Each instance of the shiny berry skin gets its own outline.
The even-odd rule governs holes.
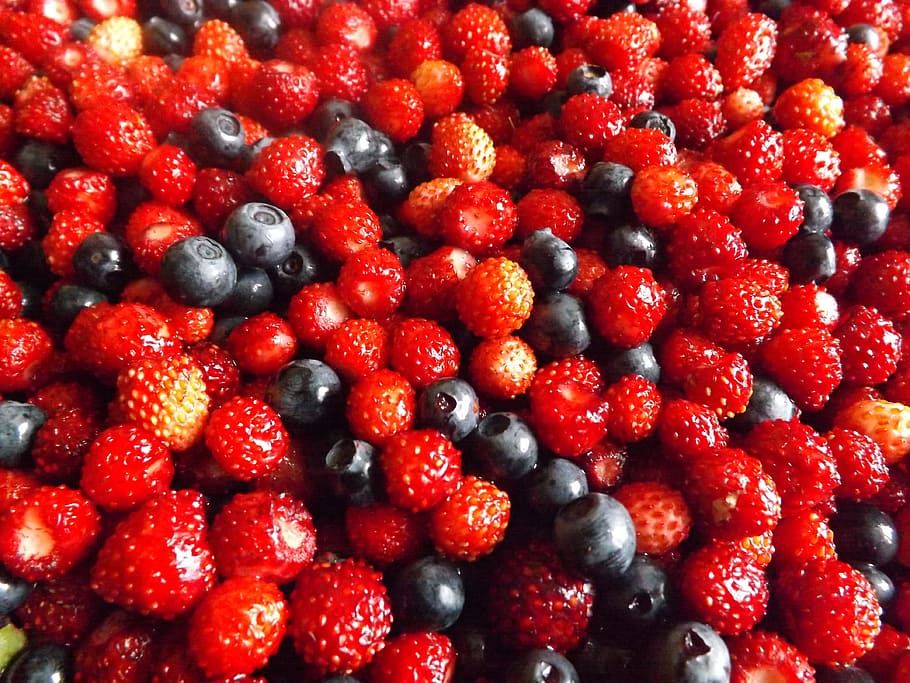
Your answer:
[[[237,266],[223,245],[208,237],[188,237],[178,241],[168,248],[161,261],[161,277],[167,291],[178,302],[197,307],[215,306],[225,301],[236,283],[237,277]]]
[[[657,555],[661,555],[675,549],[687,538],[692,526],[692,520],[688,506],[680,492],[664,484],[654,481],[637,481],[624,484],[614,491],[613,496],[627,509],[635,527],[636,552]]]
[[[296,202],[316,192],[325,177],[325,169],[319,144],[313,139],[303,135],[292,135],[276,140],[260,151],[254,159],[246,177],[253,188],[264,195],[269,201],[286,210],[291,208]]]
[[[603,275],[596,281],[588,299],[589,311],[593,328],[606,340],[616,346],[629,348],[647,341],[667,311],[666,293],[649,269],[630,266],[621,266]]]
[[[625,507],[616,499],[608,495],[594,492],[574,500],[562,507],[557,514],[554,523],[554,540],[558,553],[568,565],[587,574],[607,579],[621,576],[630,565],[636,550],[636,539],[634,523]]]
[[[461,452],[440,433],[433,430],[408,430],[391,437],[385,444],[380,456],[380,465],[385,476],[386,490],[391,501],[398,506],[414,511],[429,510],[455,489],[461,478]]]
[[[226,341],[226,348],[236,360],[239,367],[242,371],[255,375],[268,376],[277,372],[294,358],[297,348],[297,341],[289,322],[271,311],[265,311],[244,321],[230,332]]]
[[[343,263],[336,282],[339,294],[346,305],[355,313],[363,317],[379,319],[390,314],[400,306],[405,294],[406,280],[405,271],[399,259],[389,251],[378,247],[369,247],[358,252],[347,258]]]
[[[457,377],[443,377],[428,384],[420,394],[417,406],[417,419],[424,426],[438,430],[454,442],[459,441],[473,432],[480,418],[480,407],[478,398],[471,384]]]
[[[229,400],[211,412],[204,434],[205,443],[215,460],[229,473],[238,479],[249,480],[259,477],[274,469],[287,454],[289,437],[277,413],[267,404],[256,399],[237,396]]]
[[[87,165],[100,171],[116,176],[131,175],[138,171],[144,156],[154,148],[155,140],[149,125],[141,113],[125,104],[106,103],[80,113],[73,122],[73,140],[77,150]]]
[[[393,611],[396,621],[408,630],[423,631],[433,631],[444,630],[454,624],[458,619],[464,606],[465,590],[461,576],[455,564],[437,556],[427,556],[407,564],[397,575],[391,584],[390,589]]]
[[[525,271],[515,262],[503,257],[493,257],[483,261],[469,271],[456,289],[456,306],[460,318],[474,334],[487,338],[508,334],[518,329],[530,316],[534,295],[531,283]]]
[[[456,652],[448,636],[438,633],[413,632],[399,635],[391,638],[376,656],[370,667],[370,680],[376,683],[393,683],[419,676],[419,680],[429,683],[445,683],[452,678],[456,662]]]

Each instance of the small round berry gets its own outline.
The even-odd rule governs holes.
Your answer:
[[[723,639],[709,626],[702,623],[689,621],[680,623],[659,634],[651,646],[645,659],[651,680],[661,683],[669,683],[673,681],[699,681],[699,683],[717,683],[730,680],[731,662],[729,652]]]
[[[227,109],[216,107],[210,107],[202,110],[193,117],[191,123],[192,141],[199,149],[199,156],[201,160],[226,162],[238,158],[243,151],[246,143],[245,131],[242,123],[236,115]]]
[[[245,0],[235,6],[230,13],[231,24],[241,36],[246,47],[255,53],[263,53],[273,49],[277,45],[282,24],[280,16],[275,7],[265,0]]]
[[[661,264],[662,254],[661,244],[653,230],[639,223],[625,223],[611,230],[605,237],[604,254],[607,265],[613,268],[623,265],[654,269]]]
[[[480,413],[478,397],[469,383],[456,377],[437,379],[425,388],[418,399],[417,410],[418,420],[426,427],[440,431],[455,443],[466,437],[477,427]]]
[[[268,268],[282,263],[291,255],[295,242],[294,226],[285,212],[270,204],[259,202],[252,202],[240,206],[231,213],[224,225],[224,243],[239,264],[261,268]]]
[[[535,468],[538,458],[538,443],[530,426],[516,414],[509,412],[495,412],[485,415],[467,441],[466,457],[474,469],[483,476],[495,481],[520,478]]]
[[[107,294],[116,294],[130,281],[137,277],[137,270],[128,247],[119,236],[107,232],[97,232],[88,236],[79,244],[73,256],[72,263],[79,280],[88,287]]]
[[[325,456],[325,465],[331,476],[336,493],[347,501],[350,505],[361,506],[370,505],[378,499],[381,489],[380,476],[376,449],[368,442],[356,439],[341,439],[333,444]]]
[[[803,220],[799,228],[801,232],[825,233],[830,229],[833,219],[833,203],[828,193],[814,185],[802,184],[794,187],[803,203]]]
[[[652,110],[646,110],[636,114],[629,120],[629,126],[633,128],[652,128],[660,131],[666,135],[671,141],[675,141],[676,137],[676,127],[671,118],[663,113]]]
[[[552,458],[530,473],[527,480],[526,494],[528,502],[535,511],[547,515],[554,515],[560,508],[577,499],[585,497],[589,492],[588,480],[585,471],[570,460],[563,458]]]
[[[855,189],[841,193],[833,201],[833,218],[831,230],[834,237],[865,246],[875,242],[884,234],[889,224],[890,212],[887,202],[879,194],[866,189]]]
[[[36,434],[47,418],[46,412],[34,404],[11,400],[2,400],[0,404],[0,463],[7,468],[16,467],[22,464]]]
[[[633,560],[629,568],[618,580],[603,585],[598,592],[598,598],[595,604],[597,611],[616,632],[631,635],[633,638],[647,636],[659,630],[667,621],[671,613],[670,604],[668,600],[670,588],[667,574],[656,562],[647,555],[638,554]]]
[[[580,679],[577,671],[571,661],[561,654],[553,650],[544,648],[528,650],[519,655],[508,667],[505,673],[504,683],[536,683],[544,681],[555,683],[580,683]]]
[[[201,236],[191,236],[180,240],[169,247],[162,258],[160,276],[167,293],[177,301],[186,305],[198,307],[216,306],[227,299],[236,284],[237,268],[224,246],[209,237]]]
[[[602,67],[594,64],[585,64],[577,67],[569,73],[566,83],[566,91],[569,96],[585,93],[591,93],[604,98],[609,98],[613,91],[613,81],[608,71]]]
[[[461,574],[455,565],[441,557],[429,556],[415,561],[404,567],[395,577],[390,588],[390,595],[395,621],[404,629],[410,631],[439,631],[447,629],[455,623],[461,614],[465,599],[465,592]]]
[[[897,554],[898,532],[891,516],[871,505],[860,503],[841,503],[836,513],[830,517],[829,523],[833,534],[838,557],[845,561],[866,563],[875,566],[887,565]]]
[[[266,400],[288,425],[294,427],[306,427],[324,423],[336,416],[343,400],[341,380],[332,368],[319,360],[311,359],[299,359],[286,364],[270,382],[266,391]]]
[[[828,236],[819,232],[800,232],[788,240],[784,246],[780,259],[782,264],[786,266],[789,271],[789,279],[792,284],[822,283],[835,274],[837,268],[836,255],[834,244]]]
[[[563,292],[549,292],[538,298],[527,321],[521,329],[521,335],[537,353],[554,358],[563,358],[577,355],[585,351],[591,343],[591,335],[585,319],[584,307],[579,299]]]
[[[548,229],[532,232],[522,243],[519,264],[524,268],[536,290],[563,290],[571,284],[578,272],[578,261],[577,256],[569,244],[555,235]]]
[[[636,549],[634,524],[626,508],[618,501],[610,496],[600,493],[590,493],[565,505],[557,514],[554,524],[554,537],[558,551],[567,563],[591,575],[606,578],[615,578],[621,576],[631,564]]]

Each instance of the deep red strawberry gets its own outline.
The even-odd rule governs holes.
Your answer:
[[[249,318],[233,329],[226,340],[226,348],[235,359],[241,370],[252,375],[267,376],[276,372],[294,357],[297,349],[297,339],[289,322],[272,311],[265,311]]]
[[[360,318],[345,320],[327,339],[324,360],[341,376],[350,382],[354,382],[365,377],[379,369],[387,367],[390,349],[389,332],[375,320]]]
[[[729,277],[720,280],[707,282],[702,288],[699,301],[700,305],[698,311],[701,321],[701,327],[710,339],[722,345],[745,345],[760,340],[770,334],[779,323],[782,314],[779,299],[765,288],[755,282],[739,277]]]
[[[693,462],[706,457],[711,457],[716,448],[726,446],[729,438],[728,432],[720,423],[715,412],[703,405],[683,399],[670,399],[664,403],[660,415],[657,431],[658,438],[665,453],[673,459],[688,462]]]
[[[749,86],[769,68],[775,55],[778,29],[774,21],[764,14],[750,13],[737,19],[726,26],[717,39],[717,53],[715,64],[723,79],[725,89],[730,90],[743,86]]]
[[[429,519],[429,535],[439,553],[457,560],[473,561],[492,552],[504,537],[510,516],[511,502],[507,493],[492,483],[470,475],[460,481],[454,490],[432,508]]]
[[[0,369],[0,392],[4,393],[22,391],[29,388],[40,372],[42,365],[51,357],[53,350],[53,342],[47,331],[37,322],[23,318],[0,318]]]
[[[63,645],[72,646],[85,638],[105,614],[106,606],[101,599],[89,586],[87,571],[76,569],[57,578],[38,583],[23,603],[14,613],[17,621],[32,637]]]
[[[842,369],[845,381],[855,384],[877,385],[885,382],[896,369],[901,358],[901,337],[897,332],[893,323],[873,309],[861,305],[847,311],[833,334],[840,341]]]
[[[422,429],[399,432],[386,442],[380,456],[380,462],[385,478],[386,491],[392,504],[415,511],[430,509],[455,489],[461,479],[461,452],[446,438],[436,430]]]
[[[910,253],[905,251],[890,250],[871,255],[863,259],[853,280],[853,294],[856,300],[867,306],[877,309],[879,313],[896,321],[907,319],[910,308],[910,288],[906,287],[910,279]]]
[[[881,449],[886,462],[890,465],[901,460],[910,450],[910,406],[881,399],[864,399],[849,404],[835,415],[835,426],[852,429],[872,438]]]
[[[396,683],[413,678],[430,683],[446,683],[451,680],[454,673],[456,661],[456,651],[448,637],[442,633],[415,632],[399,635],[389,640],[386,645],[377,655],[370,667],[370,680],[376,683]]]
[[[155,138],[145,117],[138,111],[125,104],[117,103],[106,103],[79,113],[72,126],[73,143],[80,155],[87,165],[97,170],[116,176],[132,175],[137,172],[145,155],[155,147]]]
[[[479,257],[495,254],[514,235],[518,222],[518,212],[508,192],[489,181],[464,182],[454,188],[440,206],[436,216],[440,236],[450,245],[464,249]]]
[[[49,143],[62,144],[68,142],[74,118],[65,94],[47,78],[42,76],[31,76],[16,92],[14,101],[15,129],[20,135],[32,137]]]
[[[808,327],[783,329],[762,346],[762,359],[763,367],[800,407],[809,410],[817,410],[823,407],[842,379],[839,343],[825,328]]]
[[[422,389],[437,379],[458,375],[460,353],[453,339],[446,329],[434,321],[420,318],[408,318],[395,325],[390,335],[390,363],[392,368],[406,377],[417,390]]]
[[[354,315],[341,299],[333,282],[308,284],[302,288],[292,297],[288,307],[288,320],[300,342],[306,347],[319,350],[324,349],[330,335],[346,320]]]
[[[303,135],[289,135],[274,141],[256,155],[246,177],[252,187],[281,208],[290,209],[300,200],[316,192],[324,180],[325,172],[320,145],[310,137]]]
[[[69,408],[50,415],[34,436],[31,453],[36,473],[47,483],[63,483],[75,485],[78,481],[84,458],[89,447],[101,428],[100,421],[95,413],[77,408]]]
[[[425,256],[419,257],[411,261],[406,270],[407,280],[407,288],[403,309],[414,316],[430,318],[443,323],[454,320],[456,316],[455,295],[459,283],[476,263],[476,259],[468,252],[460,248],[444,246]]]
[[[714,159],[731,171],[744,186],[760,182],[773,182],[781,177],[784,155],[782,134],[772,129],[770,125],[762,120],[756,120],[744,125],[731,134],[717,140],[712,147]]]
[[[363,506],[349,506],[345,513],[345,529],[350,546],[356,555],[375,565],[383,567],[397,563],[412,561],[418,558],[424,550],[427,539],[426,519],[424,515],[406,510],[388,503],[379,502]]]
[[[590,321],[597,332],[608,342],[622,348],[634,347],[648,340],[668,310],[666,291],[655,279],[650,269],[626,265],[610,270],[595,282],[587,301]]]
[[[458,64],[473,50],[488,50],[497,54],[508,54],[511,48],[511,38],[507,27],[501,16],[491,7],[472,2],[451,16],[450,20],[441,30],[442,45],[446,58]]]
[[[267,404],[256,399],[238,396],[229,400],[211,412],[204,433],[205,444],[218,464],[237,479],[248,481],[259,477],[274,469],[287,454],[289,437],[277,413]]]
[[[340,297],[353,312],[363,317],[378,319],[388,316],[396,311],[403,301],[406,289],[406,280],[405,271],[399,258],[390,251],[379,247],[367,247],[348,257],[342,265],[336,283]]]
[[[656,427],[663,399],[657,386],[649,380],[637,374],[626,374],[604,391],[603,396],[610,407],[607,428],[610,438],[621,443],[631,443],[640,441],[653,434]]]
[[[815,679],[815,671],[804,654],[776,632],[757,629],[726,640],[731,660],[731,683],[747,683],[763,676],[776,676],[793,683],[812,683]]]
[[[74,670],[74,679],[82,681],[97,680],[139,680],[146,679],[151,675],[154,659],[154,646],[156,631],[152,623],[124,610],[118,610],[112,612],[88,634],[75,653]]]
[[[415,418],[415,392],[413,387],[401,374],[391,370],[379,370],[364,378],[352,386],[347,398],[346,407],[346,416],[353,435],[377,445],[383,445],[394,435],[411,427]]]

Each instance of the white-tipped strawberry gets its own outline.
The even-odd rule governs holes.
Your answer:
[[[869,399],[856,402],[839,412],[835,419],[836,426],[855,430],[870,437],[879,445],[888,464],[896,463],[910,452],[910,406],[881,399]]]

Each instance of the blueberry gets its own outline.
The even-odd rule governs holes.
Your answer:
[[[552,18],[543,11],[537,8],[532,8],[513,16],[510,22],[510,26],[513,43],[516,50],[532,46],[537,46],[549,48],[554,38],[555,30]]]
[[[334,443],[325,456],[326,467],[332,478],[336,493],[351,505],[362,506],[369,505],[377,500],[377,493],[382,489],[376,450],[372,445],[365,441],[347,438]]]
[[[435,556],[428,556],[415,561],[404,567],[393,580],[390,590],[394,618],[398,626],[409,631],[440,631],[451,627],[461,615],[465,600],[465,592],[462,578],[456,566],[445,559]]]
[[[37,283],[27,280],[18,279],[14,281],[18,289],[22,305],[22,309],[20,315],[25,318],[38,319],[44,315],[44,309],[43,305],[45,290]]]
[[[834,237],[856,243],[861,246],[872,244],[882,236],[887,228],[890,215],[890,210],[886,201],[878,194],[866,189],[853,189],[840,194],[833,200],[833,221],[830,229]]]
[[[44,410],[30,403],[20,402],[12,400],[2,400],[0,404],[0,466],[7,468],[19,467],[23,462],[30,448],[36,433],[46,420],[46,414]]]
[[[636,113],[629,122],[629,127],[642,129],[645,128],[656,129],[663,133],[673,142],[676,137],[676,127],[672,120],[666,115],[660,112],[649,110]]]
[[[178,241],[168,248],[161,261],[160,278],[169,295],[182,304],[195,307],[216,306],[226,300],[236,284],[237,272],[236,265],[223,245],[211,238],[204,236],[191,236]]]
[[[579,299],[563,292],[550,292],[536,298],[530,317],[519,333],[537,353],[554,358],[562,358],[574,356],[586,350],[591,342],[591,335],[585,318],[583,305]]]
[[[294,227],[288,215],[278,207],[264,202],[250,202],[237,207],[228,217],[224,225],[224,243],[238,264],[261,268],[267,268],[280,264],[290,256],[295,244],[295,236]]]
[[[787,267],[790,272],[790,282],[795,284],[822,283],[836,273],[836,254],[833,243],[827,235],[820,233],[798,233],[788,240],[783,249],[781,256],[781,263]]]
[[[244,150],[246,142],[245,130],[242,123],[234,113],[221,107],[210,107],[203,110],[194,115],[191,121],[192,138],[194,155],[202,161],[218,165],[218,161],[228,161],[238,158]]]
[[[179,24],[155,15],[142,25],[143,44],[147,54],[163,56],[172,53],[181,55],[187,53],[188,43],[186,32]]]
[[[457,378],[443,378],[433,382],[423,390],[418,400],[417,409],[418,420],[425,426],[440,431],[455,443],[469,435],[478,425],[480,411],[479,400],[472,386],[464,380]]]
[[[266,401],[282,418],[289,427],[306,427],[328,422],[339,414],[343,406],[343,397],[341,380],[330,366],[316,359],[298,359],[287,364],[273,377],[266,390]]]
[[[46,189],[57,173],[66,168],[80,165],[79,157],[71,146],[62,146],[27,138],[16,153],[13,159],[13,164],[19,172],[28,182],[31,190]]]
[[[116,294],[129,282],[136,277],[138,271],[129,248],[121,238],[109,232],[97,232],[86,237],[78,246],[73,257],[73,266],[80,281],[87,286],[107,294]]]
[[[506,669],[504,683],[580,683],[580,679],[574,666],[566,657],[550,649],[533,649],[520,654]]]
[[[557,549],[564,561],[583,572],[599,578],[612,579],[620,577],[629,567],[635,555],[636,546],[634,525],[628,512],[622,504],[611,496],[601,493],[590,493],[561,507],[554,520],[554,538]]]
[[[724,641],[710,626],[697,622],[684,622],[675,625],[656,637],[651,647],[645,654],[643,664],[648,669],[646,679],[651,683],[728,683],[730,679],[731,663],[728,649]]]
[[[605,583],[598,587],[598,598],[595,604],[601,617],[610,627],[612,631],[626,638],[638,638],[652,634],[658,627],[666,623],[670,615],[670,609],[667,599],[669,588],[668,577],[665,571],[650,558],[644,555],[636,555],[626,572],[615,580]]]
[[[532,509],[546,515],[554,514],[565,505],[589,494],[586,472],[570,460],[563,458],[553,458],[530,473],[526,478],[525,490],[528,502]]]
[[[530,426],[515,413],[507,412],[494,412],[484,416],[466,442],[465,456],[471,465],[481,475],[493,480],[512,479],[520,477],[530,472],[537,463],[538,453],[538,443]]]
[[[639,223],[627,223],[610,230],[606,235],[603,250],[604,261],[612,268],[622,265],[629,265],[654,269],[661,261],[660,245],[657,237],[651,229]]]
[[[203,0],[205,14],[217,18],[228,19],[241,0]]]
[[[240,265],[237,272],[237,279],[235,285],[227,299],[219,307],[219,311],[237,315],[250,316],[267,310],[272,302],[274,293],[274,288],[271,280],[265,270]]]
[[[613,84],[612,79],[608,71],[600,66],[592,64],[584,64],[573,69],[567,77],[566,88],[568,95],[573,95],[585,93],[592,93],[608,99],[613,91]]]
[[[50,304],[52,320],[55,327],[62,331],[68,328],[80,311],[108,299],[102,292],[76,284],[63,284],[53,292]]]
[[[429,253],[429,246],[415,235],[402,234],[385,237],[379,241],[379,246],[390,251],[398,258],[406,269],[413,260]]]
[[[387,208],[395,206],[406,198],[412,188],[405,167],[399,162],[392,159],[379,159],[366,170],[362,179],[365,193],[371,206]]]
[[[81,17],[70,24],[69,29],[70,36],[74,41],[84,42],[97,23],[93,20],[86,17]]]
[[[613,681],[620,683],[634,680],[634,653],[629,649],[619,646],[603,637],[587,637],[571,654],[571,659],[582,681]]]
[[[0,616],[4,617],[10,614],[20,606],[26,599],[35,585],[20,578],[12,576],[5,568],[0,567]],[[2,448],[3,441],[0,439],[0,448]],[[0,416],[0,420],[4,419]]]
[[[230,13],[231,23],[241,36],[247,48],[255,54],[261,55],[274,49],[278,41],[281,27],[281,19],[275,8],[269,3],[264,0],[242,0]]]
[[[795,186],[799,196],[804,203],[803,212],[803,221],[799,228],[800,232],[819,233],[825,233],[830,229],[833,219],[833,204],[828,193],[817,186],[809,184],[801,184]]]
[[[829,523],[834,536],[834,541],[838,556],[842,560],[868,563],[877,566],[887,565],[895,556],[898,548],[898,533],[891,516],[871,504],[841,502],[836,512],[830,518]]]
[[[881,47],[881,37],[877,29],[870,24],[864,23],[859,23],[849,26],[846,31],[848,42],[853,43],[860,43],[868,45],[870,49],[874,52],[878,51]]]
[[[314,251],[304,244],[296,243],[292,249],[289,255],[280,263],[268,269],[267,272],[272,281],[276,293],[286,297],[291,296],[300,290],[304,286],[320,280],[324,278],[326,267],[322,260]]]
[[[573,248],[566,242],[552,233],[550,229],[536,230],[525,238],[520,251],[519,262],[528,275],[535,289],[539,291],[552,291],[565,289],[573,282],[578,272],[578,258]]]
[[[885,609],[892,602],[896,594],[896,588],[890,577],[883,571],[874,565],[866,563],[853,561],[848,563],[854,568],[861,572],[866,579],[868,580],[874,591],[879,604]]]
[[[376,131],[360,118],[349,117],[341,120],[330,129],[323,142],[325,163],[328,170],[335,175],[342,175],[350,173],[363,173],[381,159],[388,156],[392,146],[386,136]]]
[[[614,352],[607,357],[602,364],[602,368],[606,381],[613,382],[626,375],[632,374],[640,376],[655,384],[660,382],[661,370],[655,355],[653,347],[649,342],[644,342],[638,346]]]
[[[815,683],[875,683],[874,677],[864,669],[855,666],[847,665],[831,668],[820,666],[816,667]]]
[[[309,129],[316,140],[322,140],[326,137],[336,124],[345,119],[354,117],[356,112],[355,107],[350,101],[335,97],[330,97],[320,102],[313,111],[308,118]]]
[[[160,0],[160,4],[163,14],[172,21],[184,25],[192,25],[200,21],[203,17],[203,13],[204,9],[201,0]]]
[[[613,162],[599,162],[591,166],[582,183],[581,196],[581,201],[588,215],[601,217],[609,219],[620,219],[631,214],[632,210],[630,192],[634,171],[627,166]]]
[[[3,672],[2,683],[64,683],[72,680],[72,664],[70,651],[62,646],[50,643],[43,643],[27,647],[17,655]]]
[[[401,155],[401,162],[405,169],[405,172],[411,184],[415,186],[432,178],[429,168],[429,164],[430,144],[425,142],[412,141],[404,146]]]
[[[753,379],[753,390],[745,411],[734,418],[730,423],[737,428],[747,431],[761,422],[772,420],[790,421],[796,417],[797,409],[795,404],[782,388],[770,379],[757,374]]]

